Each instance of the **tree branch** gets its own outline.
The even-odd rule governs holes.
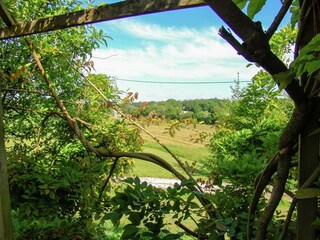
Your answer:
[[[101,199],[103,193],[110,179],[111,178],[114,171],[118,162],[119,158],[116,158],[113,163],[112,167],[111,168],[108,176],[100,191],[99,196],[98,198]]]
[[[43,96],[48,96],[52,97],[52,95],[48,93],[44,93],[38,90],[30,90],[18,89],[6,88],[2,88],[2,91],[17,92],[31,93],[36,94]]]
[[[281,235],[279,239],[282,240],[284,240],[288,229],[291,218],[297,202],[298,202],[298,200],[295,196],[292,200],[290,207],[288,211],[286,219],[284,223],[283,229]],[[320,174],[320,164],[300,188],[299,190],[308,188],[309,187],[319,178]]]
[[[36,155],[36,160],[38,156],[38,151],[40,147],[40,135],[42,128],[45,123],[51,116],[56,115],[60,116],[61,118],[61,115],[59,113],[55,112],[49,112],[41,122],[37,132],[37,141],[35,149]]]
[[[274,212],[278,205],[281,199],[285,189],[285,186],[289,172],[290,166],[290,162],[292,154],[292,149],[289,148],[289,147],[279,152],[279,156],[280,158],[278,163],[277,172],[277,177],[275,183],[275,185],[271,194],[271,197],[268,204],[265,208],[262,215],[260,217],[258,221],[258,231],[257,240],[265,240],[266,238],[267,228],[274,213]]]
[[[268,29],[266,33],[267,38],[269,41],[278,28],[284,17],[288,11],[292,3],[292,0],[285,0],[283,3],[283,5],[275,18],[271,25]]]
[[[257,60],[256,58],[255,60],[255,55],[250,52],[240,43],[238,41],[231,33],[232,32],[228,31],[222,26],[219,30],[219,35],[224,39],[236,50],[238,54],[243,56],[244,58],[250,62],[256,62]]]
[[[112,152],[106,149],[96,148],[92,146],[83,133],[80,129],[75,119],[70,116],[68,111],[63,104],[56,93],[49,80],[38,56],[33,46],[26,38],[24,38],[28,45],[39,69],[41,74],[58,106],[69,125],[72,128],[84,147],[90,152],[92,152],[99,157],[111,157],[120,158],[125,157],[134,158],[151,162],[160,166],[167,170],[177,177],[179,180],[183,181],[187,180],[184,176],[177,171],[167,162],[163,159],[152,154],[144,153],[115,152]],[[210,217],[214,218],[216,215],[216,211],[210,201],[202,197],[197,193],[196,196],[203,206]],[[200,191],[193,185],[187,186],[193,191]]]
[[[286,66],[270,49],[267,36],[263,30],[260,22],[254,22],[246,15],[230,0],[205,0],[208,4],[217,14],[232,30],[236,35],[242,39],[244,46],[250,54],[254,55],[255,62],[262,67],[273,76],[274,75],[287,70]],[[299,108],[305,107],[307,103],[307,97],[302,88],[299,86],[298,81],[292,81],[285,89],[288,94]]]
[[[199,235],[195,232],[188,228],[188,227],[177,221],[176,220],[175,224],[187,233],[187,234],[196,238],[199,239]]]
[[[134,119],[129,118],[128,120],[135,126],[142,130],[143,131],[161,146],[164,150],[170,154],[172,158],[176,161],[183,171],[187,174],[191,181],[193,181],[198,189],[199,192],[203,193],[202,189],[195,180],[186,168],[182,163],[180,159],[164,144],[156,137],[150,132],[141,125],[133,120]],[[119,113],[122,117],[126,118],[125,114],[119,109],[119,107],[111,103],[110,101],[100,89],[80,72],[76,69],[70,64],[69,64],[72,69],[77,73],[96,91],[97,91],[104,101],[109,102],[112,109]]]

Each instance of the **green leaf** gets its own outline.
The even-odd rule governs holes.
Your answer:
[[[309,76],[313,73],[319,70],[320,68],[320,59],[316,60],[315,58],[313,61],[306,63],[305,69]]]
[[[313,37],[309,43],[305,46],[303,47],[300,54],[305,54],[315,51],[319,51],[320,49],[320,33],[317,34],[317,35]]]
[[[139,225],[143,217],[143,213],[137,212],[132,212],[129,217],[129,220],[133,223],[131,224],[138,225]]]
[[[248,1],[249,0],[233,0],[234,3],[241,9],[243,9]]]
[[[55,193],[52,191],[50,191],[49,196],[51,199],[55,199],[56,197]]]
[[[320,69],[320,57],[318,52],[320,51],[320,34],[317,34],[309,43],[302,48],[300,52],[298,57],[294,60],[290,67],[295,73],[296,78],[301,76],[304,73],[308,73],[308,77],[309,76]]]
[[[309,188],[305,189],[302,189],[298,190],[295,196],[298,199],[305,199],[312,198],[320,196],[320,189],[316,188]]]
[[[163,239],[164,240],[170,240],[181,239],[181,235],[177,234],[170,234],[166,235]]]
[[[31,211],[30,207],[27,207],[25,211],[25,213],[28,217],[30,215]]]
[[[250,0],[247,11],[248,16],[252,19],[253,19],[256,14],[260,11],[265,4],[266,2],[266,0]]]
[[[122,239],[131,239],[136,235],[139,230],[139,228],[137,226],[130,224],[128,226],[127,224],[124,228],[124,231],[122,235]]]
[[[312,136],[320,134],[320,128],[317,129],[313,131],[313,132],[308,135],[311,136]]]
[[[281,90],[287,87],[294,79],[294,75],[293,71],[289,69],[290,70],[288,70],[284,72],[278,73],[280,74],[275,74],[273,77],[274,81],[279,85],[280,90]]]
[[[292,7],[290,9],[291,15],[292,13],[291,18],[291,27],[294,28],[297,23],[299,19],[299,15],[300,11],[299,7],[298,0],[294,0],[292,4]]]
[[[115,210],[111,213],[109,213],[105,214],[104,219],[108,220],[112,220],[111,221],[114,225],[118,225],[121,218],[122,218],[123,214],[118,210]]]

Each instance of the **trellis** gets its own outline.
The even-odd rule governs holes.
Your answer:
[[[141,15],[202,6],[206,5],[212,8],[219,16],[245,44],[240,43],[231,33],[222,27],[219,32],[222,37],[232,45],[235,50],[249,61],[257,63],[272,75],[287,71],[287,67],[272,52],[268,43],[271,37],[277,29],[281,21],[291,5],[291,0],[284,1],[283,5],[266,33],[258,22],[254,22],[247,16],[230,0],[131,0],[78,11],[22,23],[16,23],[13,16],[8,11],[2,0],[0,0],[0,16],[7,27],[0,29],[0,39],[7,39],[83,25]],[[282,167],[277,163],[283,163],[281,159],[289,157],[296,145],[299,134],[301,141],[300,148],[302,146],[300,167],[305,174],[301,176],[300,185],[304,183],[318,166],[319,158],[318,154],[319,144],[319,137],[311,138],[307,135],[318,127],[317,119],[311,118],[310,111],[313,111],[315,107],[310,110],[308,97],[296,81],[292,81],[285,89],[296,105],[296,109],[292,119],[285,130],[286,135],[280,140],[279,150],[274,159],[270,162],[268,172],[260,178],[266,182],[276,170]],[[9,233],[12,229],[8,216],[4,214],[6,209],[10,208],[10,199],[6,197],[8,192],[8,182],[6,170],[2,113],[2,106],[0,112],[0,165],[1,169],[0,184],[0,239],[8,239]],[[311,222],[314,221],[315,215],[304,215],[304,212],[310,212],[310,200],[300,202],[298,213],[302,216],[298,228],[298,239],[312,239],[308,236],[314,236],[314,230],[311,226]],[[268,208],[272,210],[267,212],[260,218],[259,225],[263,232],[259,239],[263,239],[269,222],[273,214],[275,205],[271,201],[281,198],[276,187]],[[302,128],[311,121],[312,123],[305,133],[300,135]],[[257,197],[261,195],[263,189],[256,188]],[[316,202],[312,200],[313,210]],[[295,131],[290,133],[290,127]]]

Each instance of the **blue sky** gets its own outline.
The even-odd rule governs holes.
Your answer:
[[[226,26],[209,7],[199,7],[189,9],[173,11],[123,19],[95,24],[113,39],[108,39],[108,47],[103,47],[93,52],[95,68],[97,73],[104,73],[117,79],[117,85],[120,90],[138,92],[140,101],[157,101],[169,99],[176,99],[229,98],[231,94],[230,84],[159,84],[131,82],[122,80],[152,81],[161,82],[214,82],[235,81],[238,72],[241,81],[248,81],[259,69],[255,67],[246,67],[248,63],[230,46],[218,35],[218,30],[222,25]],[[263,23],[266,29],[276,14],[280,6],[280,0],[269,0],[262,12],[255,17]]]

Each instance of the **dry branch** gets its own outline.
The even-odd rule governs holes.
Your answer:
[[[288,211],[287,215],[283,228],[280,238],[280,240],[284,240],[287,232],[292,215],[295,207],[298,200],[295,196],[292,200],[290,207]],[[320,167],[319,165],[305,182],[299,189],[299,190],[308,188],[309,187],[319,178],[320,174]]]

